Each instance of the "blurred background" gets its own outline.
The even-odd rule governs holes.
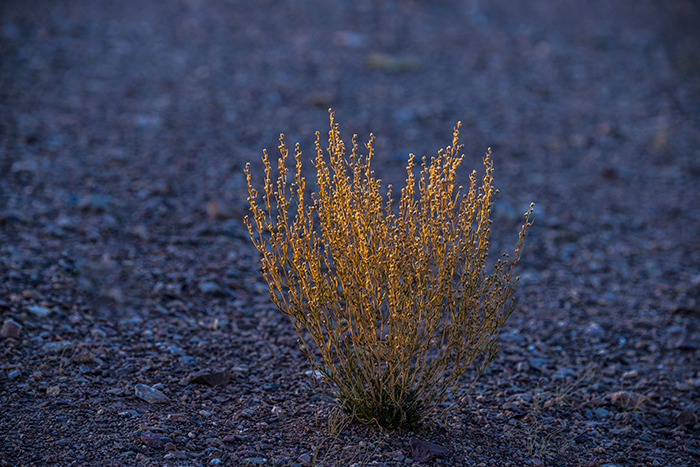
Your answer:
[[[700,251],[700,2],[688,0],[527,0],[314,0],[4,1],[0,7],[0,227],[4,240],[4,279],[17,282],[57,276],[37,258],[35,272],[24,272],[17,258],[51,253],[67,276],[80,278],[82,290],[123,302],[140,287],[153,294],[154,284],[178,297],[178,285],[139,273],[139,258],[161,254],[145,245],[161,245],[163,264],[173,267],[178,247],[204,235],[241,239],[247,234],[239,221],[247,208],[243,168],[248,160],[258,172],[263,147],[275,154],[280,132],[312,158],[315,131],[327,137],[329,108],[333,109],[348,147],[353,133],[361,143],[376,135],[376,175],[397,187],[403,182],[408,152],[429,156],[451,143],[452,128],[461,120],[461,142],[465,144],[464,181],[490,146],[501,196],[494,210],[497,246],[510,249],[527,204],[537,202],[537,219],[523,277],[538,283],[600,274],[595,290],[617,282],[606,300],[618,301],[619,286],[635,279],[629,267],[644,269],[645,281],[679,283],[693,291]],[[213,283],[204,277],[191,291],[223,295],[233,286]],[[695,303],[692,293],[679,294],[669,284],[669,299]],[[546,277],[554,264],[565,265],[563,277]],[[236,260],[235,248],[209,246],[209,251],[229,251],[228,260]],[[500,232],[509,237],[503,247],[497,245]]]

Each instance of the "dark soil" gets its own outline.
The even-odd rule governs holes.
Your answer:
[[[271,0],[36,1],[4,1],[0,6],[0,385],[0,465],[252,465],[401,466],[419,463],[418,439],[448,448],[426,464],[463,466],[688,466],[700,464],[700,38],[700,6],[697,1],[434,0]],[[401,184],[408,153],[430,156],[449,143],[454,125],[461,120],[465,180],[489,146],[493,149],[500,199],[494,208],[493,253],[512,250],[527,204],[536,202],[536,217],[519,270],[517,310],[502,331],[502,353],[471,392],[465,408],[413,431],[385,431],[348,422],[309,372],[289,318],[273,307],[259,272],[259,259],[240,220],[246,211],[245,162],[250,161],[259,185],[262,148],[275,152],[280,131],[312,157],[315,131],[328,131],[328,107],[333,108],[348,146],[351,135],[376,135],[375,171],[386,183]],[[150,404],[141,384],[160,391],[168,400]]]

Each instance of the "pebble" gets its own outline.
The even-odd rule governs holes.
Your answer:
[[[699,346],[695,343],[690,341],[684,340],[680,340],[675,345],[677,349],[684,351],[693,351],[698,350]]]
[[[301,455],[300,455],[297,460],[304,466],[311,466],[312,456],[310,453],[305,453]]]
[[[77,206],[80,209],[84,211],[89,211],[97,213],[108,211],[107,210],[111,200],[111,196],[108,195],[92,194],[82,198],[79,202]]]
[[[222,440],[226,443],[243,442],[247,439],[245,436],[238,434],[232,434],[230,435],[226,435]]]
[[[160,391],[151,387],[147,386],[143,384],[137,384],[134,388],[135,394],[137,397],[150,403],[165,403],[169,402],[169,398],[164,394]]]
[[[0,336],[4,338],[10,338],[19,339],[22,330],[22,326],[11,318],[7,318],[3,323],[2,329],[0,331]]]
[[[427,462],[437,457],[443,456],[449,453],[449,449],[443,446],[425,441],[415,438],[410,438],[410,444],[412,451],[412,460],[419,462]]]
[[[208,445],[209,446],[215,446],[223,449],[225,446],[222,440],[218,438],[207,438],[204,443]]]
[[[163,449],[165,444],[159,435],[155,433],[149,432],[143,432],[140,437],[145,445],[154,449]]]
[[[564,379],[567,377],[571,377],[575,378],[577,375],[576,371],[570,368],[566,367],[563,367],[553,373],[553,378],[558,379]]]
[[[12,222],[23,223],[28,223],[30,219],[27,215],[20,211],[16,210],[4,210],[0,212],[0,225]]]
[[[194,383],[203,384],[211,386],[224,386],[229,383],[230,377],[227,371],[221,371],[219,372],[204,373],[196,376],[190,380]]]
[[[693,429],[696,424],[700,423],[700,417],[694,413],[693,409],[687,409],[683,411],[678,415],[678,425],[683,426],[689,429]]]
[[[49,309],[44,307],[38,306],[28,306],[27,309],[29,311],[38,317],[44,317],[49,315],[50,311]]]
[[[170,352],[179,356],[186,356],[186,353],[180,348],[176,346],[170,346],[169,348]]]
[[[266,455],[263,453],[258,451],[250,450],[242,450],[235,453],[240,457],[245,457],[243,458],[254,457],[263,457]]]
[[[248,465],[250,464],[255,465],[263,465],[267,463],[267,458],[257,457],[250,457],[245,459],[245,464]],[[310,463],[308,464],[303,464],[306,465],[311,465]],[[220,459],[215,459],[218,460]]]
[[[209,295],[218,295],[222,292],[220,287],[217,283],[213,282],[203,282],[198,284],[198,288],[201,293]]]
[[[20,370],[12,370],[7,374],[7,378],[10,379],[14,379],[20,377],[22,373]]]
[[[607,417],[610,413],[608,410],[602,407],[600,407],[594,410],[594,414],[599,418],[603,418]]]
[[[47,343],[42,346],[42,351],[49,353],[59,353],[64,351],[72,347],[72,341],[62,340],[64,341],[59,341],[51,342]]]
[[[180,357],[180,362],[184,365],[189,366],[193,366],[197,364],[197,360],[195,357],[187,356],[182,356],[184,357]]]
[[[175,421],[180,422],[184,422],[188,420],[187,414],[183,413],[172,413],[167,415],[167,420]]]
[[[289,464],[290,458],[285,456],[277,456],[273,458],[273,464],[276,466],[284,466]]]
[[[584,331],[584,335],[591,337],[598,338],[602,339],[606,335],[605,331],[601,326],[596,323],[591,323]]]
[[[542,358],[532,358],[528,360],[530,366],[535,369],[539,371],[542,371],[544,367],[546,367],[548,362],[546,359]]]

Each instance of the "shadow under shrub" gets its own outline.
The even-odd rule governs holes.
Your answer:
[[[351,154],[347,155],[332,113],[326,161],[318,132],[316,137],[317,192],[307,195],[299,145],[295,151],[296,170],[291,185],[286,164],[289,154],[281,134],[276,181],[271,176],[272,168],[266,150],[263,157],[265,172],[262,204],[258,204],[258,192],[252,185],[249,164],[246,168],[252,219],[245,218],[253,242],[262,255],[262,273],[269,286],[273,303],[291,318],[308,358],[329,384],[341,407],[358,421],[392,428],[413,426],[435,411],[458,386],[459,379],[476,360],[476,380],[498,353],[497,333],[513,311],[512,297],[517,279],[512,276],[529,226],[532,207],[526,214],[513,257],[504,254],[487,274],[491,208],[497,192],[493,187],[493,168],[489,151],[484,158],[485,173],[479,184],[474,170],[467,191],[455,185],[456,171],[465,156],[459,155],[458,126],[454,131],[452,144],[428,162],[424,157],[419,178],[413,176],[414,156],[409,156],[406,184],[395,207],[390,185],[385,199],[370,164],[374,155],[372,135],[366,146],[369,154],[362,156],[353,137]],[[314,342],[306,342],[304,329]]]

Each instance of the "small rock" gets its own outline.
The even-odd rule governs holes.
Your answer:
[[[29,222],[30,218],[21,211],[13,210],[4,210],[0,212],[0,225],[4,224],[15,223],[25,223]]]
[[[283,456],[276,456],[272,459],[273,465],[280,467],[289,465],[290,459],[289,457]]]
[[[229,369],[230,373],[232,373],[236,375],[243,375],[247,374],[249,370],[247,367],[241,366],[235,366]]]
[[[58,386],[48,386],[46,390],[46,394],[50,396],[57,396],[60,392],[60,387]]]
[[[22,373],[20,370],[12,370],[7,374],[7,378],[10,379],[14,379],[20,377]]]
[[[271,410],[271,411],[275,417],[276,416],[279,420],[285,420],[286,416],[286,415],[285,411],[276,405],[274,405]]]
[[[103,212],[107,211],[108,206],[112,198],[108,195],[92,194],[82,198],[78,204],[78,208],[85,211],[89,211],[97,213]]]
[[[59,353],[64,351],[72,347],[72,342],[64,340],[60,341],[51,342],[47,343],[42,346],[42,350],[46,353]]]
[[[694,413],[692,409],[687,409],[679,413],[677,421],[680,427],[681,426],[691,429],[700,422],[700,418]]]
[[[151,387],[147,386],[143,384],[137,384],[134,388],[136,396],[150,403],[165,403],[169,402],[169,398],[164,394],[160,391]]]
[[[180,357],[180,362],[184,365],[189,366],[193,366],[197,364],[197,360],[195,357],[187,356],[182,356],[184,357]]]
[[[256,414],[255,410],[247,408],[246,409],[242,409],[239,413],[240,418],[250,419],[255,418]]]
[[[608,410],[602,407],[601,407],[594,409],[594,414],[599,418],[603,418],[607,417],[610,413]]]
[[[117,388],[112,388],[105,391],[106,393],[117,396],[121,396],[124,395],[124,391],[125,392],[123,388],[115,387]]]
[[[415,438],[410,438],[410,444],[412,451],[412,460],[419,462],[427,462],[437,457],[445,455],[449,453],[449,449],[443,446],[425,441]]]
[[[213,446],[221,448],[225,448],[225,446],[222,440],[221,439],[212,437],[213,438],[208,438],[205,440],[205,444],[209,446]]]
[[[556,379],[565,379],[566,377],[570,377],[575,378],[577,375],[576,371],[570,368],[567,367],[563,367],[556,371],[555,371],[552,377]]]
[[[189,419],[185,413],[173,413],[167,415],[167,420],[170,420],[178,422],[185,422]]]
[[[224,442],[227,443],[242,442],[246,441],[247,438],[243,435],[237,434],[233,434],[229,435],[226,435],[223,439]]]
[[[163,449],[165,444],[159,435],[155,433],[149,432],[143,432],[140,437],[144,444],[149,447],[155,449]]]
[[[676,343],[676,347],[678,350],[687,351],[694,351],[698,349],[699,347],[698,345],[692,342],[685,340],[681,340]]]
[[[257,457],[250,457],[245,459],[245,464],[248,465],[265,465],[267,462],[267,458]],[[310,464],[303,464],[306,465],[312,465]]]
[[[199,287],[200,292],[206,295],[218,295],[222,294],[221,288],[217,283],[213,282],[203,282],[198,284],[198,289]]]
[[[13,173],[25,172],[32,173],[36,172],[38,168],[38,165],[36,161],[32,159],[27,159],[23,160],[15,161],[9,170]]]
[[[220,371],[222,372],[217,372],[202,374],[198,375],[191,380],[194,383],[203,384],[211,386],[224,386],[229,383],[230,377],[227,371]]]
[[[44,307],[38,306],[29,306],[28,305],[27,310],[31,312],[36,316],[41,318],[42,317],[48,316],[50,312],[50,310]]]
[[[26,289],[22,291],[22,294],[25,298],[30,299],[37,300],[39,301],[44,300],[44,296],[36,290],[32,289]]]
[[[263,453],[258,451],[250,450],[242,450],[235,453],[240,457],[246,458],[253,457],[263,457],[266,455]]]
[[[674,386],[675,389],[679,391],[685,392],[689,392],[693,390],[695,388],[690,384],[689,384],[682,382],[676,382]]]
[[[546,367],[548,363],[547,359],[541,358],[532,358],[528,360],[529,365],[533,368],[539,371],[541,371]]]
[[[304,466],[310,466],[312,461],[312,455],[309,453],[305,453],[301,455],[296,459]]]
[[[169,349],[172,353],[177,355],[180,356],[186,356],[186,353],[180,348],[176,346],[170,346]]]
[[[21,334],[22,326],[18,323],[10,318],[7,318],[3,323],[2,329],[0,331],[0,336],[4,338],[10,338],[19,339]]]
[[[591,323],[584,331],[584,335],[591,337],[602,339],[605,335],[605,332],[603,328],[596,323]]]

